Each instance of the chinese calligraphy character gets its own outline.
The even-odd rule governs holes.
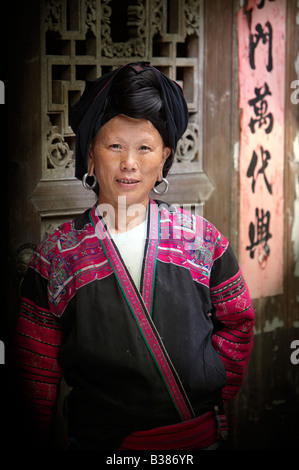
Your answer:
[[[247,171],[247,177],[252,177],[252,190],[253,194],[255,191],[255,187],[256,181],[259,175],[263,173],[265,183],[268,191],[271,195],[272,193],[272,184],[269,183],[267,177],[265,173],[265,169],[267,168],[268,164],[268,160],[270,160],[271,156],[269,152],[270,151],[265,150],[265,152],[262,146],[260,146],[261,155],[261,165],[255,177],[255,172],[257,165],[258,160],[258,156],[256,152],[254,151],[253,150],[252,158]]]
[[[258,122],[258,126],[260,129],[263,125],[267,126],[265,131],[268,135],[272,131],[273,125],[273,116],[271,112],[267,114],[268,106],[267,102],[264,98],[268,95],[272,95],[266,82],[262,87],[254,89],[256,97],[248,101],[248,104],[253,107],[255,115],[258,117],[255,119],[251,118],[249,125],[252,133],[255,133],[255,126]],[[261,91],[264,86],[264,92]]]
[[[258,5],[257,3],[257,8],[260,9],[261,9],[265,6],[264,5],[265,0],[261,0],[261,1]],[[268,0],[271,2],[276,1],[274,0]]]
[[[263,44],[266,44],[268,41],[268,63],[266,68],[269,73],[273,68],[272,53],[272,26],[268,20],[265,25],[265,29],[267,28],[268,32],[264,32],[264,31],[260,23],[256,25],[255,29],[257,33],[253,34],[250,34],[249,43],[249,60],[251,68],[255,70],[255,50],[261,39]]]
[[[262,245],[263,251],[267,257],[270,253],[270,249],[268,244],[268,240],[273,237],[269,231],[270,219],[270,211],[265,212],[261,208],[261,214],[259,214],[259,210],[257,207],[255,212],[256,218],[256,227],[253,222],[250,222],[249,229],[249,238],[251,245],[245,248],[250,251],[250,256],[252,259],[254,258],[255,250],[258,245]]]

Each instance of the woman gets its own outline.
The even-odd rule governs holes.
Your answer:
[[[15,339],[15,349],[20,385],[34,429],[41,441],[48,442],[42,431],[48,434],[59,382],[62,376],[72,389],[69,398],[68,448],[89,449],[211,449],[225,434],[227,427],[222,405],[236,394],[242,383],[252,344],[254,316],[247,288],[230,245],[211,223],[184,210],[154,201],[150,196],[151,188],[161,194],[168,183],[166,177],[173,160],[177,142],[186,130],[188,119],[187,106],[181,89],[177,84],[147,63],[129,64],[87,84],[84,94],[72,110],[71,123],[77,137],[76,156],[76,176],[82,180],[85,188],[95,190],[98,202],[74,221],[61,225],[35,252],[23,285],[22,303]]]

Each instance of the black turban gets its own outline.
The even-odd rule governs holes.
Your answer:
[[[75,175],[78,179],[82,179],[83,175],[87,172],[87,160],[91,141],[95,124],[103,110],[107,96],[108,97],[113,81],[121,67],[114,71],[110,72],[95,80],[87,80],[85,89],[79,101],[72,106],[70,114],[70,123],[73,130],[76,135],[76,168]],[[178,140],[181,138],[187,127],[188,121],[188,111],[181,87],[174,81],[146,62],[126,64],[124,67],[131,67],[137,74],[149,68],[155,71],[159,79],[161,95],[164,105],[168,137],[168,144],[172,150],[172,155],[175,152]],[[163,171],[164,178],[168,172],[173,159],[166,161]]]

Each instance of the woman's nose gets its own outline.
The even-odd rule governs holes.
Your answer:
[[[133,151],[127,151],[126,153],[122,155],[122,159],[120,165],[121,170],[126,170],[133,171],[137,170],[138,166],[137,158],[136,157]]]

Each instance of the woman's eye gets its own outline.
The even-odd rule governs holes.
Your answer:
[[[122,147],[118,144],[112,144],[111,143],[110,148],[115,149],[119,149]]]

